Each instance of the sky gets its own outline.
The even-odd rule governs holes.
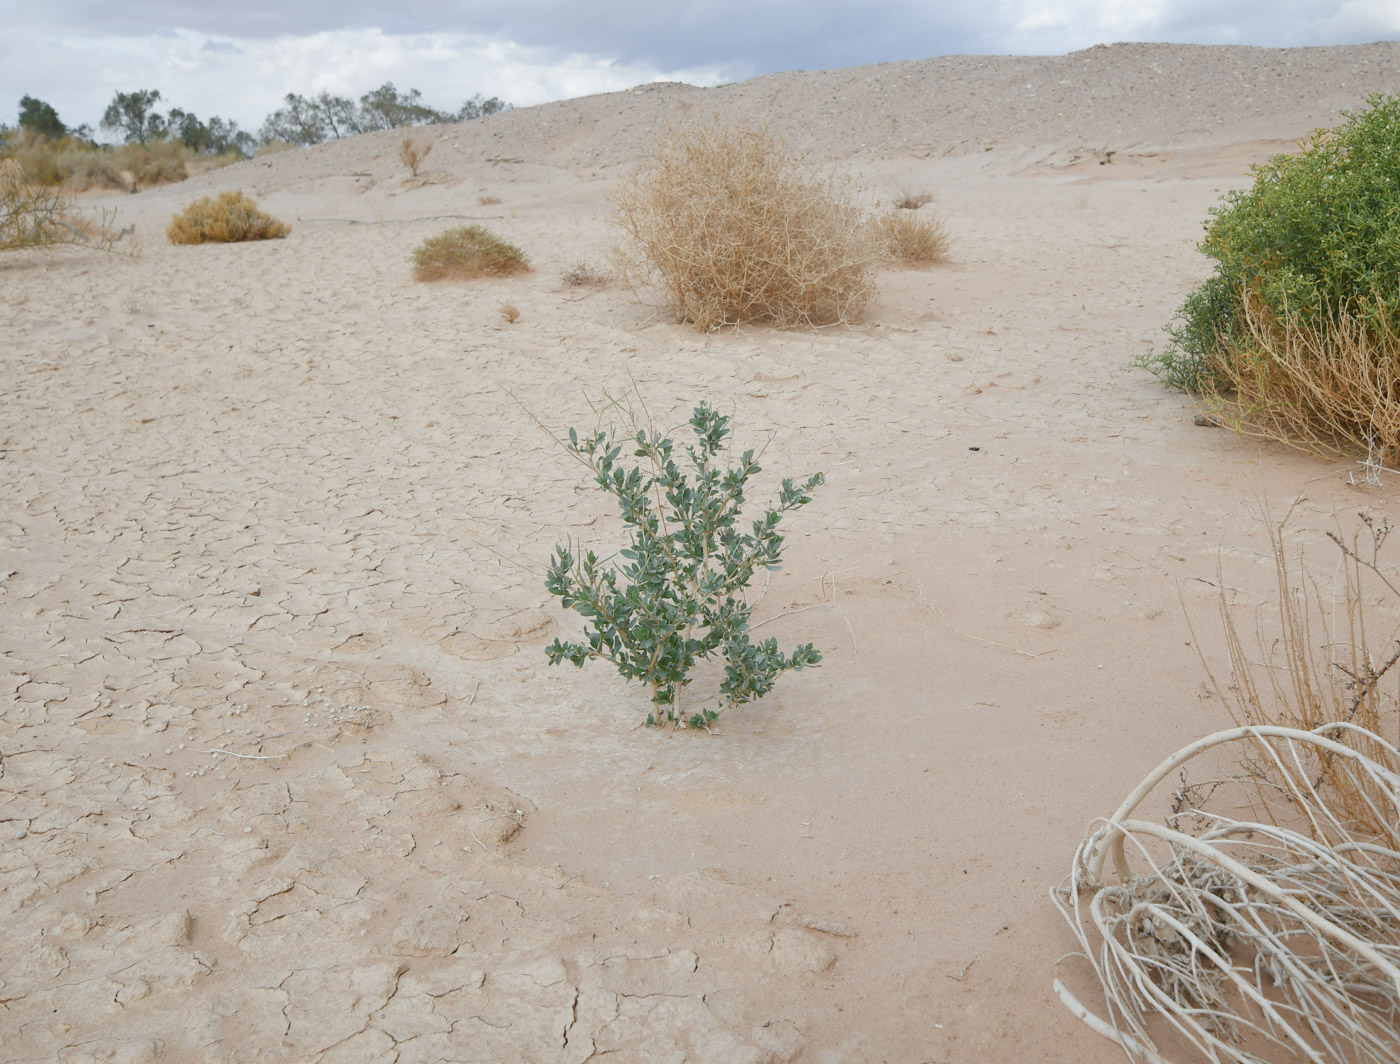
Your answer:
[[[205,118],[217,114],[254,133],[287,93],[358,96],[386,82],[422,91],[424,103],[449,111],[477,93],[523,106],[669,80],[708,86],[778,71],[826,69],[951,54],[1061,54],[1100,43],[1147,41],[1280,47],[1400,40],[1400,0],[867,0],[488,0],[242,0],[235,4],[195,0],[0,0],[0,123],[15,124],[22,94],[52,103],[65,123],[97,125],[114,93],[157,88],[163,110],[174,105]]]

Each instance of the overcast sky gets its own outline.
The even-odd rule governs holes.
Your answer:
[[[1142,41],[1298,46],[1400,39],[1400,0],[875,0],[862,4],[820,0],[394,0],[243,0],[234,4],[184,0],[0,0],[0,122],[15,123],[20,95],[31,94],[54,105],[65,123],[96,125],[115,91],[158,88],[165,106],[234,119],[253,133],[286,93],[359,95],[387,81],[422,91],[425,103],[451,111],[476,92],[526,105],[668,79],[707,85],[783,70],[824,69],[949,54],[1059,54],[1099,43]]]

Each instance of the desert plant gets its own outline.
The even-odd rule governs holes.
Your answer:
[[[950,238],[947,229],[938,219],[896,209],[874,219],[870,224],[877,239],[891,260],[912,265],[926,265],[947,260]]]
[[[479,206],[499,205],[502,201],[500,197],[493,195],[480,195],[477,200]]]
[[[824,477],[815,473],[800,485],[784,479],[778,501],[745,532],[738,523],[748,480],[761,470],[752,450],[744,452],[737,466],[722,470],[717,463],[729,432],[729,419],[703,404],[696,408],[689,423],[697,442],[686,449],[693,475],[685,473],[674,459],[674,442],[654,429],[637,428],[630,444],[644,465],[627,468],[618,462],[625,444],[601,428],[584,437],[570,429],[566,448],[592,472],[596,485],[616,499],[629,536],[619,564],[574,544],[557,546],[545,579],[548,590],[587,621],[584,643],[556,640],[546,649],[551,664],[568,661],[579,667],[592,658],[612,663],[624,678],[644,680],[652,690],[648,725],[669,721],[704,728],[728,707],[757,700],[770,691],[781,671],[815,666],[822,658],[809,642],[783,655],[774,638],[754,643],[749,636],[750,607],[743,594],[758,569],[778,569],[784,540],[777,530],[784,513],[807,504]],[[725,660],[725,675],[718,702],[685,716],[681,696],[696,662],[720,652]]]
[[[110,251],[122,234],[115,231],[115,211],[103,211],[96,223],[73,213],[70,196],[50,185],[39,185],[26,181],[20,165],[13,158],[0,158],[0,250],[10,250],[75,245]]]
[[[154,139],[141,144],[129,144],[115,150],[115,170],[130,175],[129,191],[135,192],[141,188],[183,181],[189,176],[186,161],[192,154],[180,141],[167,139]]]
[[[518,307],[511,303],[501,303],[499,310],[504,320],[509,324],[514,324],[519,320],[520,314]]]
[[[1359,725],[1367,735],[1387,736],[1390,743],[1400,744],[1400,701],[1383,690],[1381,681],[1400,661],[1400,630],[1393,628],[1382,645],[1375,639],[1366,604],[1386,601],[1400,606],[1400,592],[1380,556],[1391,525],[1363,514],[1360,527],[1348,538],[1328,533],[1340,554],[1341,595],[1323,593],[1303,570],[1303,559],[1290,560],[1283,524],[1269,524],[1277,593],[1277,618],[1266,629],[1262,621],[1251,648],[1242,637],[1223,591],[1219,607],[1231,666],[1228,682],[1221,679],[1202,653],[1202,662],[1212,689],[1240,725],[1285,727],[1325,733],[1331,724]],[[1388,829],[1377,817],[1394,816],[1339,761],[1307,750],[1294,767],[1358,833],[1378,834]],[[1248,766],[1263,792],[1301,785],[1280,777],[1265,757]],[[1363,736],[1354,740],[1362,751],[1390,771],[1400,773],[1400,762]]]
[[[895,209],[910,210],[916,210],[932,201],[934,197],[931,193],[923,189],[912,189],[908,187],[902,186],[894,191],[892,204]]]
[[[8,153],[21,167],[26,180],[35,183],[65,186],[76,191],[96,187],[135,192],[141,188],[185,180],[189,173],[188,165],[197,162],[203,171],[237,161],[241,157],[234,153],[223,155],[199,155],[177,140],[153,137],[144,144],[135,142],[115,147],[100,145],[71,136],[54,139],[26,132],[15,139]]]
[[[240,190],[222,193],[215,199],[206,197],[193,202],[173,218],[167,230],[167,236],[172,244],[198,244],[208,242],[230,242],[282,238],[290,233],[290,227],[262,212],[253,200]]]
[[[603,287],[609,284],[611,280],[611,275],[585,262],[578,262],[563,275],[563,280],[566,285],[572,287]]]
[[[873,271],[881,252],[842,178],[818,174],[762,127],[714,123],[673,130],[622,188],[613,220],[625,237],[615,256],[619,274],[639,298],[659,300],[680,321],[690,322],[703,331],[729,324],[763,321],[786,327],[840,323],[856,319],[875,290]]]
[[[447,279],[460,280],[511,275],[529,271],[531,267],[527,257],[519,248],[483,227],[474,225],[450,229],[427,239],[414,250],[415,278],[420,281]]]
[[[1300,328],[1322,338],[1346,316],[1374,331],[1392,334],[1400,327],[1400,301],[1396,297],[1396,279],[1400,274],[1400,212],[1395,210],[1396,189],[1400,187],[1400,97],[1373,96],[1366,110],[1345,114],[1346,122],[1333,130],[1320,130],[1300,144],[1300,153],[1277,155],[1255,168],[1252,188],[1230,192],[1211,212],[1199,250],[1214,261],[1214,274],[1185,300],[1169,330],[1170,342],[1164,351],[1145,355],[1141,362],[1171,385],[1193,391],[1213,382],[1228,389],[1236,358],[1254,359],[1261,356],[1255,333],[1259,321],[1286,330]],[[1356,417],[1364,423],[1369,410],[1357,410]]]
[[[1356,748],[1366,745],[1396,764],[1400,751],[1355,725],[1341,723],[1313,731],[1268,725],[1238,728],[1201,738],[1160,763],[1108,817],[1094,821],[1076,853],[1070,875],[1052,897],[1077,937],[1080,949],[1102,986],[1107,1019],[1082,1005],[1058,979],[1054,986],[1067,1007],[1091,1028],[1120,1045],[1129,1060],[1167,1064],[1170,1046],[1194,1048],[1191,1058],[1236,1064],[1306,1061],[1322,1064],[1388,1064],[1400,1058],[1400,879],[1400,774]],[[1194,809],[1194,830],[1144,819],[1137,811],[1153,792],[1194,759],[1233,746],[1266,760],[1281,782],[1266,802],[1264,820],[1240,802],[1231,815]],[[1330,759],[1377,801],[1379,834],[1356,830],[1296,766]],[[1167,1024],[1149,1026],[1153,1014],[1164,1016]]]
[[[413,177],[417,177],[421,164],[433,148],[432,142],[419,142],[409,135],[403,139],[400,146],[400,159],[409,169]]]
[[[1335,456],[1365,455],[1367,467],[1390,467],[1400,462],[1400,315],[1391,315],[1388,299],[1377,298],[1368,310],[1341,309],[1336,315],[1312,319],[1299,314],[1280,322],[1260,298],[1247,294],[1242,309],[1245,332],[1228,354],[1211,358],[1195,389],[1204,405],[1217,420],[1243,434],[1268,439],[1308,451]]]

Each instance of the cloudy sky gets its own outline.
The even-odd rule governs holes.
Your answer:
[[[96,123],[116,90],[160,89],[165,105],[234,119],[254,132],[285,93],[359,95],[387,81],[421,90],[426,103],[449,110],[477,92],[526,105],[668,79],[706,86],[780,70],[832,68],[945,54],[1059,54],[1101,42],[1146,41],[1296,46],[1400,39],[1400,0],[871,0],[862,4],[823,0],[314,0],[243,0],[233,3],[187,0],[0,0],[0,122],[14,124],[21,94],[49,101],[68,124]]]

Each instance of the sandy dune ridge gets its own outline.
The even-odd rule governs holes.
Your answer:
[[[1292,522],[1307,543],[1358,509],[1388,514],[1390,482],[1192,424],[1192,405],[1131,365],[1208,267],[1193,247],[1208,208],[1257,161],[1380,91],[1400,90],[1400,44],[1310,50],[1115,45],[1055,58],[960,57],[769,77],[710,90],[663,84],[414,133],[435,146],[416,180],[397,161],[399,134],[374,135],[252,161],[183,184],[109,200],[145,245],[141,258],[27,254],[0,258],[0,363],[0,1061],[280,1061],[1109,1062],[1119,1056],[1053,1001],[1054,973],[1092,1000],[1045,890],[1060,880],[1084,826],[1166,752],[1227,718],[1204,690],[1183,602],[1212,655],[1224,656],[1211,622],[1220,571],[1239,602],[1266,602],[1273,571],[1259,501],[1300,502]],[[591,427],[593,402],[636,386],[658,425],[679,425],[702,398],[733,412],[741,446],[767,446],[760,499],[784,476],[824,470],[829,483],[793,521],[787,557],[757,611],[784,644],[814,640],[827,659],[705,735],[638,729],[646,697],[602,669],[548,669],[541,646],[575,626],[545,595],[541,571],[556,541],[618,546],[617,518],[539,425]],[[900,186],[928,189],[956,237],[952,263],[927,271],[888,271],[864,323],[845,329],[695,333],[612,288],[569,288],[566,269],[607,260],[611,190],[667,124],[711,115],[765,121],[817,159],[843,164],[872,206]],[[414,285],[408,255],[423,237],[470,218],[527,250],[537,270],[523,279],[467,285]],[[242,187],[294,228],[285,242],[170,248],[163,225],[191,197]]]

